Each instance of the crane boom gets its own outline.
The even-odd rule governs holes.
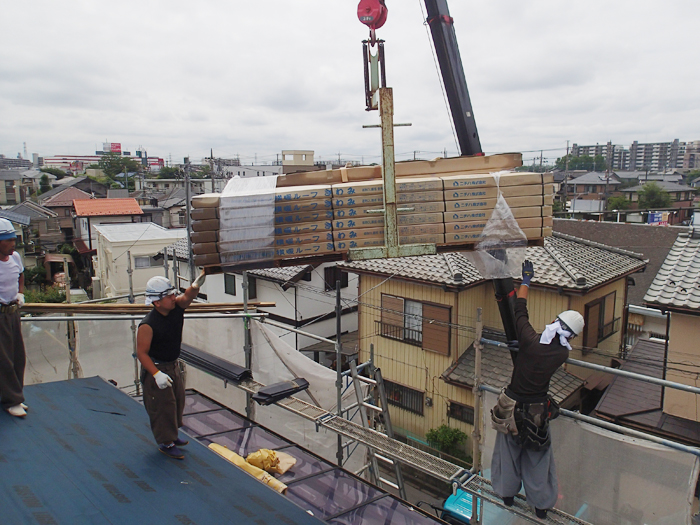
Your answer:
[[[461,153],[461,155],[479,155],[483,154],[477,129],[455,32],[453,19],[450,15],[446,0],[424,0],[427,11],[427,22],[430,28],[436,53],[449,103]]]

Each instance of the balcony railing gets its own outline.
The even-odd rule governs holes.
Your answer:
[[[379,327],[379,332],[382,336],[393,339],[400,340],[409,344],[417,346],[422,346],[422,330],[407,328],[403,326],[394,325],[377,320],[376,322]]]

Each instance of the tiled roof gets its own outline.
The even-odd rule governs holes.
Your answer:
[[[696,446],[700,443],[700,423],[665,413],[662,408],[662,387],[660,386],[616,375],[596,407],[594,414],[599,418],[611,420],[625,425],[643,429],[659,435]],[[665,343],[641,339],[635,345],[628,358],[622,365],[620,369],[628,372],[632,372],[658,378],[663,378],[663,368],[658,364],[664,362],[665,350]]]
[[[695,310],[700,312],[700,237],[693,238],[689,233],[679,235],[644,297],[644,302],[653,305],[665,306],[687,310]]]
[[[26,226],[30,225],[31,219],[29,216],[5,210],[0,210],[0,217],[4,218],[14,223]]]
[[[669,192],[685,192],[694,190],[691,187],[684,184],[679,184],[674,182],[655,180],[648,183],[652,182],[658,186],[663,190]],[[630,193],[638,193],[644,188],[644,184],[636,186],[629,188],[620,190],[620,191]]]
[[[510,352],[507,348],[486,344],[482,352],[482,382],[497,388],[505,387],[510,383],[513,367]],[[473,343],[458,359],[455,363],[443,373],[442,377],[445,381],[462,385],[469,388],[473,387],[475,354]],[[584,385],[584,380],[579,378],[560,367],[551,378],[549,393],[557,403],[561,403]]]
[[[72,206],[74,200],[81,200],[92,199],[91,195],[77,188],[71,186],[71,187],[64,188],[59,192],[47,199],[42,201],[42,205],[48,207],[63,207]]]
[[[51,210],[40,205],[36,204],[31,201],[26,201],[11,208],[10,211],[27,216],[33,219],[41,219],[39,220],[58,217],[58,214]]]
[[[536,285],[559,287],[572,290],[586,290],[616,279],[624,275],[643,269],[646,263],[642,255],[556,232],[552,236],[544,239],[544,247],[527,247],[526,257],[534,263],[535,277],[532,282]],[[448,253],[437,255],[388,259],[379,259],[338,263],[339,267],[366,273],[372,273],[436,284],[464,288],[482,282],[484,279],[466,256],[460,253]]]
[[[143,212],[135,199],[131,198],[124,198],[122,199],[102,199],[80,200],[75,200],[74,204],[77,216],[81,217],[98,216],[135,215],[141,215]]]
[[[165,248],[169,257],[173,257],[174,254],[178,259],[189,260],[188,239],[185,237],[170,245]]]
[[[575,179],[569,181],[570,184],[605,184],[607,174],[603,172],[589,172],[575,178]],[[615,174],[611,174],[608,180],[608,185],[617,185],[621,183],[616,179]]]
[[[664,227],[654,226],[647,224],[637,224],[600,221],[589,221],[570,219],[558,219],[554,218],[554,231],[596,241],[606,245],[613,246],[641,254],[648,262],[644,272],[634,274],[635,285],[628,288],[628,304],[642,305],[644,296],[654,277],[679,233],[686,232],[688,227],[678,227],[674,226]]]

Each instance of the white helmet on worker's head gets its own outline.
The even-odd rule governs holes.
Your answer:
[[[166,277],[160,276],[155,276],[148,280],[145,295],[146,296],[145,303],[146,305],[150,305],[154,302],[160,300],[164,297],[169,295],[176,294],[177,290]]]
[[[585,323],[583,316],[578,312],[574,310],[567,310],[558,315],[558,319],[562,325],[562,328],[571,332],[575,335],[580,335],[583,330]]]
[[[15,228],[9,220],[0,217],[0,241],[2,240],[15,239],[16,237]]]

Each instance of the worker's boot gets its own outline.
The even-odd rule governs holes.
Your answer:
[[[506,506],[511,507],[514,503],[514,497],[512,496],[510,497],[503,497],[503,502]]]
[[[547,509],[542,509],[536,508],[535,510],[536,516],[540,519],[546,519],[547,515]]]

